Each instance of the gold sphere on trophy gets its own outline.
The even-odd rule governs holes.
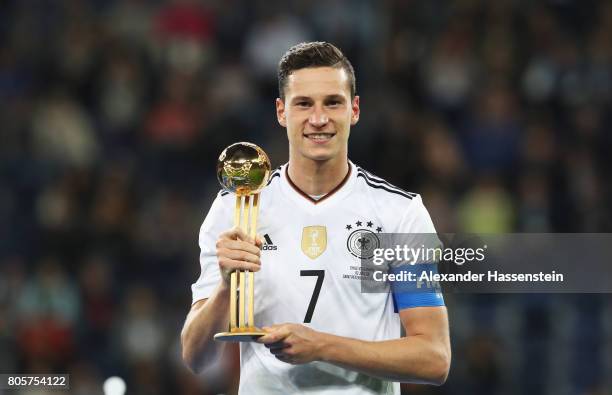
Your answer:
[[[236,193],[239,197],[258,193],[266,185],[271,169],[271,165],[267,155],[261,148],[254,144],[246,142],[241,142],[230,145],[222,152],[217,163],[217,178],[225,190]]]

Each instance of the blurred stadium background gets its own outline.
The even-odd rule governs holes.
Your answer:
[[[101,394],[102,381],[113,374],[126,378],[129,395],[232,393],[236,389],[237,361],[230,356],[198,378],[187,372],[180,360],[179,332],[190,303],[190,285],[199,275],[197,231],[218,188],[213,171],[219,152],[230,143],[246,139],[261,144],[277,167],[287,159],[285,132],[276,124],[273,101],[276,96],[276,65],[280,55],[292,44],[313,39],[331,41],[344,50],[356,68],[363,118],[352,131],[351,160],[405,189],[421,193],[439,231],[508,232],[607,232],[611,231],[612,83],[612,2],[589,0],[511,1],[291,0],[285,1],[5,0],[0,3],[0,373],[70,372],[73,395]],[[450,379],[444,387],[404,386],[407,394],[612,394],[612,309],[608,295],[464,295],[447,297],[451,317],[454,358]]]

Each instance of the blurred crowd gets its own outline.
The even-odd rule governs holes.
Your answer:
[[[101,382],[108,376],[119,375],[128,382],[128,395],[231,393],[236,388],[237,362],[233,353],[197,378],[187,371],[180,359],[179,332],[191,301],[190,285],[199,275],[197,237],[199,226],[219,188],[214,171],[219,152],[235,141],[254,141],[268,152],[275,167],[287,161],[287,137],[275,118],[277,60],[290,46],[302,41],[325,40],[343,49],[355,67],[363,117],[352,131],[349,155],[353,161],[406,190],[421,193],[439,232],[609,232],[612,228],[612,44],[612,3],[602,0],[457,0],[402,1],[332,0],[249,1],[245,0],[5,0],[0,3],[0,373],[70,372],[72,395],[101,394]],[[447,297],[452,327],[454,362],[448,383],[440,388],[405,386],[407,392],[421,394],[610,394],[612,363],[612,310],[608,297],[593,295],[460,295]]]

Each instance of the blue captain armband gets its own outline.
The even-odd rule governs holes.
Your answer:
[[[406,308],[417,307],[429,307],[444,306],[444,299],[439,284],[436,282],[426,280],[433,273],[438,273],[437,264],[433,263],[420,263],[415,265],[405,264],[389,268],[389,272],[388,280],[390,284],[393,295],[394,308],[396,312]]]

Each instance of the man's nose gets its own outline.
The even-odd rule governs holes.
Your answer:
[[[329,119],[324,110],[320,108],[315,107],[312,113],[309,118],[309,123],[315,127],[319,128],[325,126],[329,121]]]

